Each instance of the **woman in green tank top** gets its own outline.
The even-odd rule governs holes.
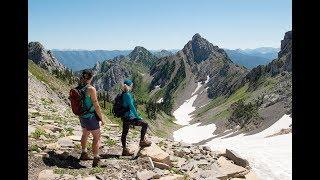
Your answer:
[[[92,79],[93,75],[92,71],[88,70],[84,70],[81,75],[80,82],[78,88],[82,89],[85,95],[84,104],[85,108],[89,110],[88,111],[87,113],[79,117],[82,129],[82,133],[81,142],[82,152],[80,158],[80,160],[87,160],[91,159],[88,155],[86,146],[87,144],[89,134],[91,133],[93,137],[92,149],[94,158],[93,157],[93,162],[92,166],[94,167],[99,165],[100,161],[100,159],[98,153],[100,142],[101,133],[100,130],[100,126],[99,122],[101,121],[101,125],[104,125],[105,122],[103,118],[99,104],[97,99],[96,90],[91,84]]]

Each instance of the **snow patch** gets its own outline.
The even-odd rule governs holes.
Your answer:
[[[156,102],[158,103],[162,103],[163,102],[163,98],[161,98]]]
[[[208,83],[210,79],[209,75],[207,75],[207,80],[206,78],[205,84]]]
[[[196,123],[179,129],[173,133],[174,140],[177,141],[182,141],[188,143],[197,143],[205,139],[207,139],[213,137],[213,132],[214,132],[216,128],[215,124],[211,124],[203,126],[199,126],[200,123]],[[198,133],[195,133],[196,132]]]
[[[197,95],[194,95],[189,99],[184,102],[178,109],[173,112],[173,115],[176,119],[175,123],[177,124],[184,125],[188,125],[192,118],[190,114],[195,110],[195,107],[192,106],[197,97]]]
[[[202,85],[200,81],[199,83],[198,81],[196,89],[194,91],[191,95],[192,97],[194,94],[195,93],[200,89]]]

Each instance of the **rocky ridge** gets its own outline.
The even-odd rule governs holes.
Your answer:
[[[38,65],[43,68],[48,70],[50,72],[54,71],[52,70],[57,70],[62,71],[66,69],[67,68],[63,65],[55,58],[50,50],[47,51],[41,43],[37,42],[30,42],[28,45],[28,59],[30,59]]]

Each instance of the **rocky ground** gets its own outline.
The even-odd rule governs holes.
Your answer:
[[[212,151],[207,147],[197,146],[176,142],[169,139],[164,139],[156,137],[149,137],[153,142],[152,146],[142,149],[138,148],[138,139],[139,134],[135,131],[131,131],[128,138],[129,148],[135,151],[135,155],[131,157],[122,157],[120,141],[121,130],[117,124],[108,124],[103,128],[102,139],[102,145],[100,149],[100,155],[102,159],[102,166],[93,169],[91,165],[92,161],[79,161],[78,159],[81,152],[80,145],[81,132],[77,124],[74,128],[57,124],[49,121],[43,122],[39,121],[39,123],[30,123],[29,127],[31,128],[29,139],[29,179],[217,179],[229,179],[237,177],[245,179],[250,173],[250,168],[247,163],[238,163],[246,160],[241,160],[238,162],[237,158],[231,157],[232,151],[227,155]],[[89,151],[92,149],[88,146]]]
[[[81,152],[80,142],[81,136],[81,129],[77,117],[73,115],[69,107],[66,102],[44,83],[38,80],[31,74],[29,74],[28,131],[28,179],[32,180],[77,179],[137,179],[141,180],[152,179],[232,179],[256,179],[247,161],[241,158],[232,151],[220,152],[211,151],[209,147],[186,144],[163,138],[147,135],[153,143],[150,147],[139,149],[138,145],[140,128],[138,127],[131,129],[128,135],[128,147],[135,151],[135,155],[131,157],[121,157],[121,149],[120,140],[121,132],[121,125],[108,122],[102,129],[102,135],[100,153],[102,159],[102,163],[101,167],[91,168],[92,161],[82,161],[78,160]],[[90,138],[88,147],[90,153],[92,138]]]

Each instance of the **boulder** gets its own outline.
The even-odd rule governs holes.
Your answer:
[[[67,137],[68,138],[74,141],[81,141],[81,136],[72,135]]]
[[[186,159],[185,158],[175,157],[173,162],[171,163],[175,166],[173,167],[181,167],[186,161]]]
[[[33,133],[35,132],[36,128],[30,125],[28,125],[28,136],[29,136]]]
[[[225,153],[226,158],[230,159],[231,160],[237,165],[241,166],[245,168],[249,166],[249,162],[245,159],[241,158],[238,154],[231,150],[227,149],[226,150],[226,155]]]
[[[156,162],[152,162],[154,163],[154,167],[156,167],[160,169],[170,169],[170,166],[164,163],[158,162],[154,161]]]
[[[171,175],[169,175],[159,178],[159,180],[184,180],[184,176],[183,175],[173,174]]]
[[[191,151],[191,153],[196,154],[200,154],[200,150],[197,148],[192,148]]]
[[[58,144],[62,147],[74,147],[75,146],[73,142],[70,138],[66,137],[64,137],[59,139],[58,140]]]
[[[192,151],[191,152],[189,148],[184,148],[180,151],[182,151],[182,153],[187,154],[191,153]]]
[[[181,151],[177,150],[175,150],[173,151],[175,156],[180,157],[182,158],[182,156],[183,158],[185,154]]]
[[[46,124],[42,126],[42,129],[47,130],[49,130],[53,132],[60,132],[64,129],[57,126],[49,124]]]
[[[156,174],[155,172],[148,170],[145,170],[137,172],[137,179],[140,180],[148,180],[154,177]]]
[[[211,151],[211,148],[208,146],[203,146],[203,148],[202,146],[203,150],[207,151]]]
[[[245,175],[245,179],[248,180],[258,180],[259,179],[255,173],[251,171],[249,173]]]
[[[171,163],[169,154],[165,152],[158,146],[154,143],[152,143],[151,146],[147,147],[144,148],[140,150],[139,154],[141,157],[145,157],[145,156],[149,157],[154,161],[155,161],[167,164],[171,166]]]
[[[99,180],[94,176],[86,176],[88,177],[83,177],[82,180]]]
[[[247,169],[246,169],[241,166],[236,165],[230,161],[228,160],[223,156],[221,156],[216,162],[216,163],[218,167],[219,173],[220,171],[223,175],[216,178],[225,179],[226,179],[230,178],[235,177],[239,174],[243,173],[247,171]]]
[[[61,148],[61,146],[57,143],[52,143],[48,144],[44,147],[46,147],[46,149],[52,150],[56,150]]]
[[[196,162],[195,160],[192,160],[188,162],[181,166],[181,170],[185,171],[186,172],[191,171],[195,168],[197,163]]]
[[[59,175],[54,173],[53,170],[43,170],[39,173],[38,178],[38,180],[54,180],[59,178],[61,176]]]

